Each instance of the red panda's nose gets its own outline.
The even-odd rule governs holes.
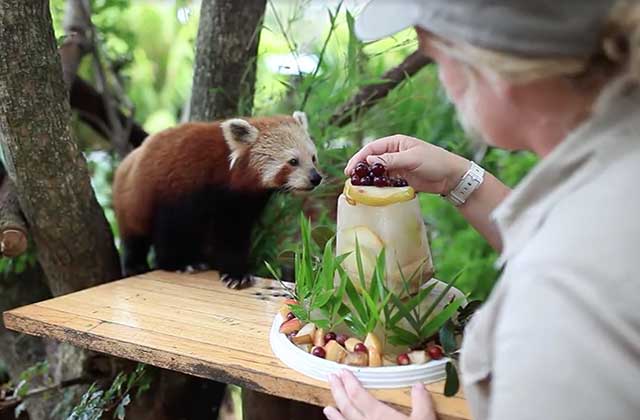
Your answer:
[[[310,175],[310,181],[314,186],[318,186],[321,182],[322,180],[322,176],[315,170],[317,169],[312,169]]]

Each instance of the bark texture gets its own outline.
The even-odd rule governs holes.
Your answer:
[[[0,5],[0,108],[0,139],[8,171],[14,183],[21,207],[36,245],[38,258],[47,277],[53,295],[68,293],[120,277],[119,262],[110,229],[92,189],[86,163],[71,136],[69,125],[70,114],[67,92],[63,79],[60,58],[56,47],[47,0],[4,0]]]
[[[249,115],[252,109],[256,70],[256,56],[259,43],[261,25],[266,5],[266,0],[203,0],[199,25],[191,102],[191,120],[208,121],[236,115]]]

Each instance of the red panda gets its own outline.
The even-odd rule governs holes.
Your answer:
[[[212,268],[219,271],[227,287],[238,288],[250,284],[251,276],[247,273],[251,232],[272,194],[278,191],[313,190],[323,180],[317,169],[317,152],[308,132],[308,125],[305,113],[297,112],[290,116],[235,118],[220,122],[183,124],[151,135],[122,161],[116,172],[113,185],[113,202],[123,245],[123,269],[126,276],[148,271],[147,259],[150,248],[154,248],[156,268],[175,271]]]

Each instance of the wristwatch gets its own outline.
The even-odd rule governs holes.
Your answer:
[[[471,160],[470,166],[466,173],[462,177],[460,181],[453,190],[448,193],[444,198],[455,206],[462,206],[476,189],[477,190],[484,180],[484,169]]]

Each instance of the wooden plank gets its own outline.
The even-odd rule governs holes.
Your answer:
[[[5,324],[9,329],[55,339],[97,351],[197,376],[235,384],[255,390],[322,406],[333,403],[327,384],[306,377],[286,367],[272,354],[268,339],[271,323],[283,299],[282,285],[274,281],[259,279],[253,287],[238,291],[226,289],[215,272],[186,275],[157,271],[140,276],[113,282],[3,313]],[[462,392],[451,399],[443,396],[443,382],[426,386],[431,392],[440,418],[454,420],[469,419],[470,415]],[[410,393],[408,389],[372,391],[375,396],[405,412],[410,409]]]

